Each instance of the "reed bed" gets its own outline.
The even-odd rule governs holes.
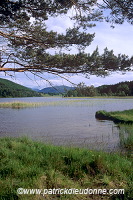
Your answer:
[[[64,105],[70,105],[76,103],[81,103],[86,101],[87,100],[72,99],[73,100],[68,99],[70,100],[60,101],[44,102],[24,102],[20,101],[6,102],[0,102],[0,108],[18,108],[16,109],[23,108],[33,107],[48,106],[56,106],[61,105],[59,106]]]
[[[119,125],[120,131],[120,143],[121,147],[123,147],[132,152],[131,153],[133,152],[133,125],[125,125],[121,124]]]

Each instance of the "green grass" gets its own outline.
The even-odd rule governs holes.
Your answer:
[[[45,198],[39,195],[21,195],[17,194],[17,188],[38,188],[42,189],[47,188],[73,188],[82,189],[89,188],[105,188],[109,189],[118,188],[125,189],[124,199],[131,199],[132,193],[131,195],[132,187],[131,183],[133,178],[131,171],[133,168],[131,158],[123,155],[101,152],[96,151],[92,151],[85,149],[75,148],[54,146],[38,142],[35,142],[29,139],[25,138],[0,138],[0,155],[1,159],[0,168],[1,175],[0,186],[0,199],[5,200],[15,200],[20,199],[25,200],[30,199],[34,200],[39,199],[43,199]],[[119,195],[117,196],[100,195],[89,196],[83,195],[77,194],[79,195],[46,195],[45,199],[67,199],[65,200],[74,199],[97,199],[95,200],[103,199],[105,200],[109,198],[116,199],[122,199]]]
[[[103,110],[99,111],[96,112],[96,118],[101,119],[105,119],[109,120],[108,119],[118,123],[133,123],[133,109],[129,109],[131,110],[118,111],[112,112],[107,112]]]

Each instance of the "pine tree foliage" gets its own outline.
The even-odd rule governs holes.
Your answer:
[[[102,0],[100,5],[98,0],[84,0],[86,1],[78,0],[28,0],[1,0],[0,5],[0,25],[1,29],[0,31],[1,41],[4,37],[8,46],[9,50],[2,50],[0,55],[1,58],[0,71],[6,72],[10,71],[17,72],[23,72],[28,71],[33,73],[46,72],[58,75],[69,73],[71,74],[76,73],[81,73],[87,75],[94,74],[98,76],[101,75],[105,76],[106,75],[113,71],[123,71],[130,70],[133,63],[133,59],[125,55],[114,55],[113,50],[109,51],[106,47],[102,55],[99,54],[98,48],[91,54],[84,51],[86,47],[90,45],[94,38],[95,34],[86,33],[86,29],[95,26],[95,22],[104,20],[103,10],[109,8],[111,11],[110,17],[114,16],[118,20],[105,19],[117,23],[123,23],[124,20],[128,20],[132,25],[132,1],[109,1]],[[60,33],[53,30],[49,31],[46,25],[50,17],[60,17],[68,14],[74,26],[63,31],[65,33]],[[73,48],[77,48],[78,53],[73,54]],[[51,53],[50,49],[57,50],[55,54]],[[71,52],[66,54],[66,50]]]
[[[112,23],[122,24],[125,20],[129,22],[129,23],[133,25],[133,1],[131,0],[103,0],[103,3],[99,5],[101,9],[108,9],[110,13],[109,12],[109,16],[106,17],[106,20]]]

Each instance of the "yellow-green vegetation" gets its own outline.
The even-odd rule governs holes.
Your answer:
[[[30,199],[34,200],[38,199],[56,199],[67,199],[65,200],[77,199],[81,200],[88,199],[93,199],[97,200],[102,199],[106,200],[107,199],[131,199],[133,173],[130,171],[133,169],[131,157],[126,156],[117,154],[94,151],[92,151],[85,149],[65,147],[54,146],[38,142],[35,142],[29,139],[25,138],[0,138],[0,154],[1,158],[0,169],[1,174],[0,189],[0,199],[5,200],[15,200],[20,199],[25,200]],[[102,188],[111,189],[115,188],[125,189],[125,195],[88,195],[77,194],[47,195],[43,196],[39,195],[29,195],[17,194],[17,188],[38,188],[42,189],[63,188],[75,188],[79,189],[92,188]]]
[[[12,102],[0,102],[0,108],[21,108],[32,107],[36,107],[46,105],[48,104],[45,102],[26,102],[18,101],[14,101]]]
[[[4,102],[0,102],[0,108],[21,108],[32,107],[47,106],[63,106],[61,105],[68,106],[74,104],[76,105],[80,104],[84,103],[82,104],[88,103],[88,99],[92,99],[92,97],[85,97],[87,98],[81,97],[76,98],[72,97],[74,98],[66,98],[61,101],[62,100],[54,101],[50,101],[34,102],[18,101]],[[99,111],[96,113],[102,112],[107,113],[106,111]],[[48,97],[46,96],[44,96],[44,97]],[[42,96],[42,101],[43,99],[43,98]],[[53,98],[52,96],[51,98]],[[93,101],[92,102],[93,104]]]
[[[45,102],[47,101],[41,102],[26,102],[22,101],[24,102],[20,101],[6,102],[0,102],[0,108],[21,108],[32,107],[47,106],[56,106],[61,105],[59,106],[64,105],[70,105],[74,103],[78,103],[82,102],[80,103],[87,101],[85,100],[73,99],[69,99],[65,101],[55,101]]]
[[[0,108],[21,108],[30,107],[34,107],[39,106],[39,103],[24,102],[16,101],[12,102],[0,102]]]
[[[109,120],[107,119],[114,121],[116,123],[133,123],[133,109],[129,109],[131,110],[118,111],[112,112],[107,112],[103,110],[99,111],[97,111],[95,116],[97,116],[95,117],[99,119],[103,119],[107,120],[105,119]]]

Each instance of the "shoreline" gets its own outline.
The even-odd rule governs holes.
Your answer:
[[[100,120],[110,120],[114,122],[115,123],[121,123],[132,124],[133,122],[133,109],[129,109],[129,110],[118,111],[110,112],[106,112],[105,110],[101,110],[96,112],[95,117]]]

